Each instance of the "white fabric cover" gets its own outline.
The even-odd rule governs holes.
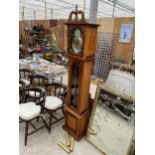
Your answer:
[[[19,106],[19,114],[20,118],[21,118],[25,120],[30,120],[38,116],[39,116],[39,115],[41,111],[41,106],[40,105],[36,105],[34,102],[29,102],[21,104]]]
[[[22,79],[20,80],[24,82],[26,86],[29,86],[30,85],[30,81],[26,79]]]
[[[35,97],[35,91],[29,91],[29,96],[34,97]],[[40,93],[38,92],[36,92],[36,97],[39,97]],[[25,93],[28,94],[28,92]]]
[[[55,96],[48,96],[46,97],[45,108],[52,110],[54,110],[62,106],[62,100]]]
[[[91,99],[95,99],[95,97],[97,86],[96,84],[91,83],[90,86],[89,92],[91,96]]]
[[[64,91],[64,89],[62,88],[58,89],[60,88],[56,89],[56,94],[61,93],[65,92]]]
[[[135,94],[135,79],[134,75],[131,74],[127,72],[122,71],[115,69],[114,69],[110,71],[107,79],[106,82],[107,85],[114,88],[115,89],[121,92],[129,94],[134,96]]]

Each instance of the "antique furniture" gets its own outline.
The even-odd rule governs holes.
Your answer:
[[[107,85],[110,87],[114,88],[115,89],[120,92],[125,93],[131,96],[135,96],[135,70],[134,66],[129,65],[120,63],[112,62],[111,61],[110,66],[111,69],[110,69],[108,77],[105,83]]]
[[[58,79],[59,77],[61,82],[62,80],[62,76],[67,73],[67,69],[64,66],[55,64],[55,63],[50,62],[42,58],[40,58],[35,54],[33,54],[33,59],[30,60],[26,59],[20,59],[19,62],[19,68],[21,69],[25,68],[31,70],[33,73],[38,74],[42,74],[48,77],[49,81],[53,81],[52,80],[57,78]]]
[[[134,75],[131,74],[127,72],[121,71],[117,69],[112,69],[109,73],[108,77],[105,83],[110,86],[120,91],[134,96],[135,94],[135,79]]]
[[[50,94],[51,93],[47,86],[51,83],[48,82],[48,78],[44,75],[40,74],[34,74],[30,76],[31,85],[33,86],[37,86],[41,87],[45,89],[47,94]]]
[[[19,103],[22,103],[23,96],[23,92],[26,87],[24,82],[20,80],[19,81]]]
[[[94,57],[95,53],[96,43],[97,28],[99,25],[94,24],[90,24],[86,22],[84,15],[82,11],[78,11],[76,7],[76,11],[73,11],[70,13],[68,21],[65,23],[67,26],[68,48],[67,53],[69,61],[68,64],[69,75],[68,86],[67,98],[65,112],[65,122],[64,129],[72,136],[77,140],[79,140],[85,135],[88,122],[89,104],[89,91],[91,76]]]
[[[48,112],[49,116],[50,114],[49,123],[49,133],[51,130],[51,125],[60,120],[64,118],[64,104],[66,96],[67,91],[65,86],[63,84],[56,82],[49,83],[47,77],[43,75],[35,74],[36,75],[31,75],[31,82],[32,86],[37,86],[45,88],[46,92],[46,99],[44,105],[43,103],[43,108],[44,112]],[[56,111],[60,110],[58,109],[62,110],[62,112],[63,116],[59,118],[56,117]],[[30,91],[29,95],[32,96],[35,94],[33,92],[33,95]],[[56,121],[52,121],[52,118],[56,119],[54,120]]]
[[[112,62],[111,60],[110,65],[110,69],[119,69],[120,70],[129,72],[133,74],[134,76],[135,74],[135,66],[126,64],[124,64],[117,62]]]
[[[134,96],[124,93],[121,92],[105,84],[101,84],[103,85],[98,85],[97,89],[94,103],[88,129],[87,132],[87,139],[106,155],[131,155],[131,153],[134,149],[134,129],[135,131],[134,122],[134,117],[135,113],[134,106]]]
[[[41,114],[42,108],[42,106],[45,101],[45,90],[41,88],[37,87],[31,87],[33,88],[28,88],[24,89],[24,93],[23,98],[25,98],[21,101],[26,101],[19,105],[19,117],[21,121],[19,122],[24,122],[26,123],[25,130],[25,145],[26,147],[27,141],[28,136],[41,129],[46,126],[47,129],[49,130],[48,126],[44,118],[43,114]],[[38,118],[41,117],[44,124],[45,125],[38,128],[36,128],[36,127],[32,121],[36,118]],[[35,130],[29,133],[28,133],[29,126],[30,124],[33,128]],[[34,96],[32,97],[30,97],[29,93],[32,93],[33,91]],[[28,94],[28,98],[27,96]]]
[[[48,112],[49,116],[50,114],[49,123],[49,134],[51,130],[51,125],[63,119],[64,117],[64,107],[67,91],[66,86],[63,85],[59,83],[53,82],[52,85],[54,88],[54,95],[47,95],[46,98],[45,104],[43,106],[45,111]],[[59,110],[61,110],[63,115],[59,118],[57,118],[56,113]],[[55,121],[54,121],[51,119],[55,119]]]
[[[19,72],[20,80],[24,82],[26,86],[26,87],[30,86],[30,76],[32,73],[29,69],[25,68],[21,68],[23,69],[19,69]]]

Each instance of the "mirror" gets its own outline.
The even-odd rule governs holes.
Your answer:
[[[97,87],[97,89],[95,99],[92,110],[88,128],[87,135],[87,139],[106,155],[127,155],[131,154],[131,151],[134,147],[134,129],[135,131],[134,122],[134,116],[135,112],[134,105],[134,100],[133,96],[130,96],[121,92],[117,91],[113,88],[109,87],[105,84],[103,84]]]

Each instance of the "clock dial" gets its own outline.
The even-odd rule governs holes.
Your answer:
[[[72,43],[72,52],[76,54],[80,54],[82,52],[83,42],[83,36],[80,30],[81,29],[76,28],[76,30],[75,28],[73,32]]]

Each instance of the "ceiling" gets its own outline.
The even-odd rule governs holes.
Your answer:
[[[41,20],[50,19],[67,19],[69,15],[70,11],[75,10],[75,6],[78,5],[78,9],[83,10],[85,10],[85,14],[86,18],[89,18],[89,14],[90,2],[91,0],[44,0],[20,0],[19,3],[19,20],[38,20],[43,19]],[[97,18],[110,17],[114,16],[117,17],[133,17],[135,13],[135,0],[99,0],[98,7]]]

